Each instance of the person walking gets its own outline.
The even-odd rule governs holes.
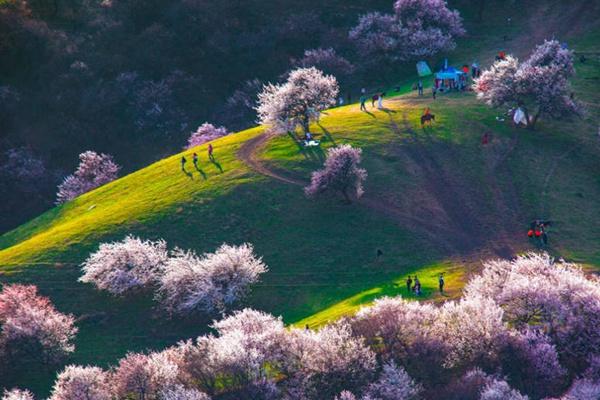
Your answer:
[[[213,147],[211,143],[209,143],[208,148],[208,156],[211,161],[215,160],[214,159],[213,151],[214,151]]]
[[[198,157],[197,153],[194,152],[193,155],[193,163],[195,168],[198,169]]]
[[[443,294],[444,292],[444,286],[445,284],[443,274],[440,274],[438,280],[440,294]]]
[[[423,84],[422,80],[419,80],[417,84],[418,94],[419,96],[423,96]]]
[[[184,171],[185,171],[185,165],[187,161],[185,157],[186,156],[182,156],[180,163],[181,161],[181,170]]]
[[[363,93],[360,98],[360,110],[363,111],[367,111],[365,104],[367,98]]]
[[[411,293],[412,289],[412,285],[413,281],[410,275],[409,275],[406,281],[407,290],[409,294]]]
[[[436,95],[437,89],[435,85],[432,88],[432,96],[434,100],[436,99]]]
[[[383,92],[379,94],[378,101],[378,109],[383,109],[383,105],[382,100],[383,102],[383,98],[385,95],[385,93]]]

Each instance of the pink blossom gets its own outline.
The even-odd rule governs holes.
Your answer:
[[[109,291],[111,294],[120,295],[134,288],[146,286],[155,282],[168,258],[166,243],[162,240],[154,241],[144,241],[134,236],[127,236],[122,242],[102,243],[97,251],[91,254],[82,265],[83,274],[78,281],[92,283],[100,289]]]
[[[108,373],[97,367],[85,367],[70,365],[65,368],[59,375],[54,385],[52,393],[49,400],[111,400],[112,398],[110,379]]]
[[[73,199],[80,195],[105,184],[117,178],[120,167],[114,163],[112,156],[105,154],[98,154],[92,151],[87,151],[79,155],[80,163],[75,173],[66,177],[62,183],[58,186],[58,190],[56,203],[60,204]]]
[[[397,366],[393,363],[386,363],[377,381],[369,385],[366,391],[367,395],[374,399],[385,400],[418,400],[421,389],[410,377],[403,368]]]
[[[336,78],[325,74],[313,67],[308,68],[299,68],[291,72],[285,84],[275,85],[271,84],[265,85],[258,97],[258,105],[256,109],[261,123],[272,126],[281,131],[293,131],[298,124],[308,133],[310,121],[317,118],[320,112],[334,105],[339,90]]]
[[[129,353],[125,358],[121,359],[112,376],[111,382],[114,387],[116,394],[119,398],[134,398],[140,400],[148,398],[156,398],[161,391],[168,390],[176,386],[180,371],[178,364],[169,358],[169,353],[161,352],[163,353],[152,353],[149,355],[134,353]]]
[[[34,400],[34,396],[33,395],[30,391],[26,390],[13,389],[9,391],[5,390],[3,395],[2,400]]]
[[[528,400],[528,397],[521,394],[517,391],[511,388],[505,381],[501,380],[494,379],[493,381],[486,385],[482,391],[480,396],[480,400]]]
[[[229,134],[229,133],[225,127],[217,127],[207,122],[205,122],[194,132],[189,136],[188,143],[186,147],[188,149],[198,146]]]
[[[361,149],[354,148],[349,145],[343,145],[328,150],[326,160],[324,164],[324,169],[312,173],[311,181],[310,185],[305,188],[305,193],[309,196],[314,196],[326,190],[333,190],[341,193],[348,202],[350,202],[350,194],[354,194],[358,198],[362,196],[363,192],[363,183],[367,176],[366,170],[358,167],[361,161]]]
[[[366,14],[360,17],[358,25],[350,31],[349,36],[356,44],[364,57],[375,60],[385,58],[395,61],[403,61],[431,56],[441,51],[448,51],[454,49],[455,45],[454,38],[465,33],[458,11],[449,9],[445,0],[398,0],[394,5],[394,15],[375,12]]]
[[[539,117],[543,114],[556,118],[572,114],[581,114],[582,110],[580,105],[572,98],[568,79],[574,74],[573,55],[571,51],[562,48],[556,40],[551,40],[537,46],[527,60],[520,64],[517,59],[509,56],[504,60],[497,61],[475,81],[474,88],[479,98],[489,105],[496,107],[505,105],[518,106],[524,110],[529,128],[533,129]]]
[[[300,60],[293,60],[293,64],[297,66],[306,68],[313,67],[337,77],[346,76],[352,74],[355,68],[347,59],[337,54],[333,48],[319,48],[315,49],[305,50],[304,55]]]
[[[36,286],[13,285],[6,285],[0,293],[0,347],[12,352],[32,350],[30,341],[33,341],[41,347],[46,358],[50,361],[57,361],[67,354],[74,351],[73,339],[78,330],[74,325],[74,316],[59,313],[47,298],[38,295]],[[18,346],[22,342],[22,349]]]
[[[197,310],[212,312],[216,310],[223,310],[240,299],[249,290],[249,286],[258,281],[260,275],[268,270],[262,260],[254,255],[252,245],[248,244],[233,246],[223,244],[215,253],[205,254],[199,257],[193,252],[189,251],[176,250],[166,263],[164,269],[164,273],[161,277],[158,297],[169,310],[178,313],[187,313]]]

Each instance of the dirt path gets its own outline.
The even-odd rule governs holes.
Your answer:
[[[373,194],[367,194],[356,202],[392,219],[405,228],[427,238],[427,240],[445,252],[452,254],[464,254],[474,250],[475,246],[467,244],[467,239],[464,234],[448,225],[437,223],[426,218],[419,218],[385,201]],[[272,167],[259,158],[259,154],[274,134],[264,133],[245,142],[238,151],[238,157],[257,173],[288,184],[302,187],[307,185],[309,181]],[[454,212],[454,218],[457,223],[463,224],[463,228],[467,230],[475,224],[460,211],[460,201],[451,201]],[[447,186],[445,183],[439,181],[431,171],[432,190],[438,190]],[[463,217],[467,218],[465,222],[460,222]],[[449,193],[449,199],[455,196]]]

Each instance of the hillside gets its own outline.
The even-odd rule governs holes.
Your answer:
[[[597,269],[600,265],[600,143],[597,130],[600,119],[598,80],[600,73],[600,30],[569,37],[568,43],[577,51],[591,53],[589,62],[578,65],[574,87],[576,96],[586,103],[589,113],[582,119],[543,121],[534,133],[495,119],[503,112],[485,107],[471,93],[442,95],[436,100],[409,92],[410,82],[385,103],[386,110],[362,113],[355,104],[329,110],[312,129],[323,141],[324,149],[343,142],[363,148],[363,163],[369,174],[365,198],[349,206],[334,198],[307,200],[301,187],[322,163],[322,151],[302,152],[289,136],[271,136],[260,126],[214,141],[216,165],[207,161],[205,146],[183,153],[188,157],[197,150],[204,175],[187,167],[192,176],[181,172],[178,153],[53,209],[0,237],[0,281],[38,284],[42,294],[49,296],[59,310],[78,315],[77,350],[70,361],[82,364],[108,364],[129,351],[158,348],[206,331],[209,318],[167,319],[147,294],[115,299],[76,281],[80,273],[78,265],[102,241],[117,240],[130,233],[149,239],[164,238],[170,245],[210,252],[222,243],[252,242],[270,269],[245,304],[283,317],[287,324],[318,326],[384,294],[403,294],[405,275],[419,273],[427,299],[441,300],[435,292],[437,273],[446,271],[449,296],[458,295],[464,278],[486,257],[507,257],[530,248],[524,233],[529,221],[539,217],[553,220],[549,252]],[[450,60],[457,64],[476,58],[489,61],[499,46],[497,29],[478,39],[478,46],[460,47]],[[507,51],[526,52],[540,39],[523,23],[521,32],[506,44]],[[55,371],[37,370],[16,382],[45,392],[54,376]],[[425,105],[431,107],[437,118],[432,128],[421,129],[418,120]],[[481,146],[482,133],[491,132],[490,144]],[[379,263],[374,258],[378,247],[385,254]],[[496,21],[500,26],[504,15],[499,14]]]

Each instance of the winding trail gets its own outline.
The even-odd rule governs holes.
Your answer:
[[[392,219],[402,226],[427,238],[429,242],[450,253],[464,253],[473,250],[472,246],[465,246],[464,237],[457,241],[457,232],[447,226],[433,223],[428,220],[416,217],[370,194],[364,196],[357,201],[358,204],[365,206]],[[254,171],[262,175],[284,183],[302,187],[307,185],[309,181],[270,166],[258,156],[275,134],[265,132],[245,142],[238,151],[237,156]]]

